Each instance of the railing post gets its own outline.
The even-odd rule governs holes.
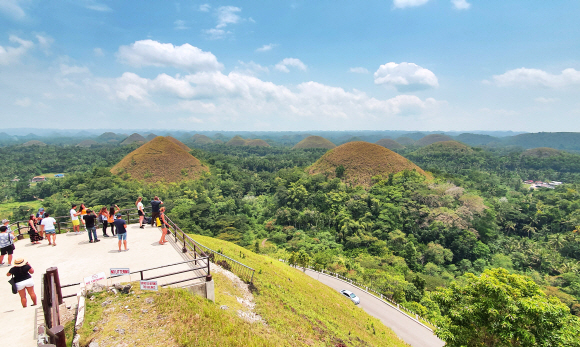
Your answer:
[[[60,235],[61,231],[61,226],[60,221],[57,221],[58,232]]]
[[[143,280],[144,279],[143,275],[143,271],[140,271],[140,279]]]
[[[127,224],[130,224],[130,214],[128,210],[126,214],[127,214]]]
[[[185,232],[182,231],[183,243],[182,253],[187,253],[186,242]],[[175,233],[176,235],[177,233],[177,228]]]

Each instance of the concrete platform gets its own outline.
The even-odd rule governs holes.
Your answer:
[[[49,267],[58,267],[61,285],[80,282],[86,277],[103,271],[108,276],[110,268],[128,268],[133,271],[165,265],[191,259],[181,253],[181,247],[170,242],[163,245],[157,244],[161,234],[160,229],[148,226],[141,230],[137,224],[129,225],[127,238],[129,251],[118,252],[117,237],[102,238],[102,230],[97,231],[101,242],[89,243],[88,235],[85,231],[79,235],[72,233],[56,235],[57,246],[49,246],[44,239],[40,245],[32,245],[27,238],[15,243],[14,259],[22,257],[34,268],[35,291],[38,297],[38,305],[32,307],[28,297],[28,308],[22,308],[19,295],[12,294],[10,286],[7,282],[10,278],[6,274],[10,268],[6,264],[0,267],[0,277],[5,279],[0,288],[0,325],[3,331],[0,335],[0,346],[29,347],[36,346],[35,329],[37,322],[42,322],[43,317],[40,299],[42,276]],[[187,263],[177,266],[145,272],[145,278],[191,268]],[[160,285],[182,279],[194,277],[192,272],[157,279]],[[121,281],[135,281],[140,279],[138,274],[115,279]],[[63,289],[63,295],[77,293],[79,286]],[[65,302],[77,302],[74,297]],[[181,285],[194,283],[190,281]]]

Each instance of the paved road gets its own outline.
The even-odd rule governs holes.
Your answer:
[[[360,302],[359,306],[369,314],[381,320],[385,325],[393,330],[399,337],[412,346],[417,347],[440,347],[446,345],[443,341],[436,337],[432,332],[404,314],[373,296],[352,285],[333,277],[320,274],[307,269],[305,273],[330,287],[338,291],[342,289],[350,290],[360,298]]]

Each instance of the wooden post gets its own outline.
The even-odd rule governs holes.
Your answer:
[[[58,231],[59,235],[61,232],[61,228],[60,221],[57,222]]]
[[[47,330],[47,334],[51,337],[51,342],[53,342],[56,347],[66,347],[66,339],[64,331],[64,327],[62,325],[59,325]]]
[[[58,300],[58,305],[64,304],[63,303],[62,293],[61,286],[57,267],[51,267],[46,270],[47,275],[51,276],[54,278],[56,293]]]

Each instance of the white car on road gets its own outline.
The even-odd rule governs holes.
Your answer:
[[[356,305],[357,305],[360,303],[360,299],[353,293],[347,290],[341,290],[340,293],[347,297]]]

